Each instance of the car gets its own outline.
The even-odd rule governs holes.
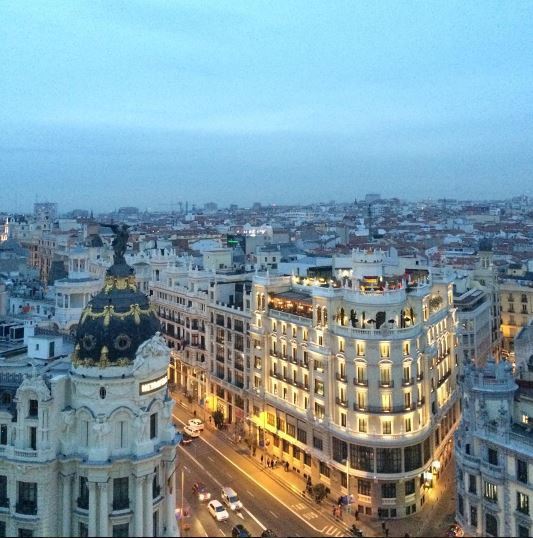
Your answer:
[[[181,444],[185,446],[190,444],[193,440],[193,438],[185,433],[183,433],[182,436]]]
[[[251,538],[251,534],[242,524],[238,524],[233,527],[232,532],[232,538]]]
[[[243,507],[242,503],[239,499],[236,492],[232,488],[228,487],[223,487],[221,493],[222,500],[230,509],[234,511],[242,508]]]
[[[460,538],[464,537],[464,531],[461,527],[461,526],[456,523],[455,523],[451,525],[450,526],[446,534],[448,537],[453,538]]]
[[[204,422],[197,418],[193,418],[188,421],[188,425],[190,428],[200,430],[200,431],[204,430]]]
[[[194,484],[192,488],[192,492],[196,495],[197,495],[199,501],[207,501],[211,499],[211,494],[203,483],[198,482]]]
[[[262,532],[261,537],[262,538],[277,538],[277,536],[273,530],[271,529],[266,529]]]
[[[200,436],[200,431],[197,429],[193,429],[186,425],[183,429],[184,433],[191,437],[191,438],[195,438]]]
[[[209,502],[207,506],[209,511],[214,518],[218,521],[223,521],[229,519],[229,515],[227,511],[221,503],[221,502],[215,499]]]

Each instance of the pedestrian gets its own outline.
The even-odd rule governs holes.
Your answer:
[[[195,409],[193,412],[194,417],[196,417],[196,413],[197,414]]]
[[[388,538],[389,534],[389,529],[387,528],[385,528],[385,538]]]
[[[384,520],[382,523],[382,530],[385,531],[386,527]]]
[[[337,508],[334,504],[332,512],[333,518],[334,516],[336,520],[337,510]]]
[[[356,509],[355,512],[355,521],[358,521],[359,516],[358,509]]]
[[[289,472],[289,462],[286,462],[285,464],[285,468],[286,472]]]
[[[261,454],[260,460],[263,465],[264,458],[263,454]]]
[[[270,467],[270,460],[268,457],[266,461],[267,467]]]

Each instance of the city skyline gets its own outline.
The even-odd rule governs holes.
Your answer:
[[[215,200],[219,205],[286,202],[296,204],[330,199],[351,200],[371,191],[402,198],[451,197],[478,199],[530,194],[532,150],[530,89],[533,77],[529,27],[533,6],[525,2],[497,3],[395,4],[385,2],[371,6],[339,2],[332,5],[308,4],[184,3],[54,3],[54,10],[45,3],[1,3],[2,53],[0,179],[11,186],[4,194],[4,204],[18,211],[30,210],[36,195],[69,207],[72,183],[87,209],[98,206],[106,211],[127,204],[156,209],[164,202]]]

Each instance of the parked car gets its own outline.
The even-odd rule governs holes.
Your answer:
[[[190,428],[200,430],[200,431],[204,430],[204,422],[197,418],[193,418],[188,421],[188,425]]]
[[[221,493],[222,500],[230,509],[234,511],[242,508],[242,503],[239,499],[236,492],[232,488],[228,487],[223,487]]]
[[[184,433],[193,438],[199,437],[200,435],[200,430],[191,428],[187,425],[183,428]]]
[[[195,495],[197,495],[199,501],[206,501],[211,499],[211,494],[203,483],[198,482],[193,485],[192,490]]]
[[[277,538],[277,536],[273,530],[269,529],[266,529],[262,532],[261,537],[262,538]]]
[[[451,525],[450,526],[446,534],[447,537],[452,538],[460,538],[464,537],[464,531],[461,527],[461,526],[456,523],[455,523]]]
[[[233,527],[232,532],[232,538],[251,538],[251,534],[242,524],[238,524]]]
[[[229,514],[222,504],[217,500],[213,500],[208,503],[208,509],[211,514],[217,521],[221,521],[229,519]]]
[[[181,443],[183,445],[189,445],[193,440],[193,438],[185,433],[183,433]]]

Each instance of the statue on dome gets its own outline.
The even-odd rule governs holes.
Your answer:
[[[128,233],[129,226],[125,224],[120,225],[116,224],[104,224],[108,227],[114,232],[115,236],[112,242],[112,244],[114,251],[114,264],[121,265],[119,264],[126,264],[124,256],[127,248],[127,241],[129,237],[129,231]]]

